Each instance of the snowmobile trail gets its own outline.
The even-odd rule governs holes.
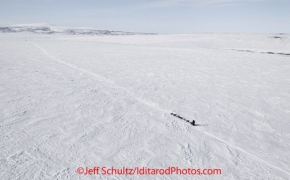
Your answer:
[[[217,137],[217,136],[214,135],[210,133],[206,132],[202,132],[203,133],[210,137],[215,139],[231,147],[235,148],[235,149],[240,151],[241,152],[242,152],[247,155],[253,159],[257,160],[263,163],[272,168],[285,173],[288,175],[290,175],[290,172],[287,171],[266,161],[263,159],[241,148],[230,143],[229,142]],[[199,131],[201,132],[202,131],[198,130]]]
[[[84,73],[94,77],[98,79],[98,81],[105,83],[106,83],[111,87],[121,89],[131,96],[133,97],[139,102],[154,109],[158,109],[160,111],[166,111],[167,113],[171,112],[162,108],[157,104],[153,102],[149,102],[143,98],[138,97],[123,87],[122,87],[118,85],[114,82],[108,79],[97,74],[78,67],[74,65],[61,60],[50,55],[45,49],[38,45],[30,41],[34,46],[38,48],[47,56],[51,59],[59,63],[64,65],[69,66],[69,67]]]
[[[150,102],[143,98],[138,97],[129,91],[125,88],[121,86],[120,86],[113,81],[95,73],[86,70],[76,66],[70,63],[68,63],[52,56],[42,47],[33,42],[30,41],[30,43],[42,51],[46,56],[55,61],[59,63],[67,66],[81,72],[96,78],[99,81],[105,83],[110,87],[113,87],[124,91],[129,95],[133,97],[139,102],[143,104],[161,112],[165,114],[170,114],[173,112],[159,106],[159,105],[153,102]],[[211,138],[219,141],[220,142],[224,143],[224,144],[234,148],[239,151],[247,155],[249,158],[254,159],[261,162],[269,167],[270,167],[279,171],[288,174],[286,175],[290,175],[290,172],[287,171],[279,167],[274,165],[259,157],[235,145],[234,145],[229,142],[210,133],[203,131],[202,131],[197,128],[195,130],[206,135]]]

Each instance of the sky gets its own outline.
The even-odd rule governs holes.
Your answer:
[[[168,33],[200,33],[209,32],[242,33],[290,33],[290,0],[0,0],[0,26],[20,24],[45,24],[66,27],[88,27],[105,30],[115,30],[137,32]]]

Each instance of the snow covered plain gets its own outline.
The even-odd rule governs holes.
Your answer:
[[[2,33],[0,39],[0,179],[174,179],[290,179],[290,55],[290,36],[269,34],[213,34],[167,35],[101,36],[87,36],[20,34]],[[76,171],[78,167],[95,167],[93,166],[122,167],[137,167],[166,168],[171,165],[181,168],[222,168],[222,175],[181,175],[129,176],[79,175]],[[195,119],[198,126],[193,126],[169,114],[176,113],[189,120]]]

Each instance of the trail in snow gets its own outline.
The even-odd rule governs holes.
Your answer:
[[[246,154],[252,158],[260,161],[261,162],[262,162],[268,166],[280,171],[281,171],[289,175],[290,175],[290,172],[287,171],[266,161],[255,155],[245,150],[230,143],[229,142],[217,137],[218,136],[216,136],[212,134],[207,132],[203,132],[205,134],[212,138],[213,138],[228,145],[229,146],[230,146]],[[199,131],[201,132],[202,131],[198,130]]]
[[[145,105],[162,112],[168,114],[173,112],[168,110],[167,110],[161,107],[157,104],[153,102],[150,102],[143,98],[138,97],[129,91],[125,88],[118,85],[114,82],[97,74],[91,72],[84,69],[78,67],[72,64],[65,62],[50,55],[45,49],[38,45],[32,42],[31,42],[34,46],[38,48],[47,56],[53,60],[57,62],[65,65],[82,72],[97,78],[100,82],[103,82],[109,84],[109,86],[116,88],[122,89],[124,91],[128,94],[132,96],[139,102]],[[227,145],[232,147],[239,151],[240,151],[247,155],[251,158],[259,161],[267,165],[268,166],[285,173],[289,175],[290,175],[290,172],[287,171],[279,167],[274,165],[255,155],[237,146],[236,146],[225,140],[217,137],[214,135],[210,133],[199,130],[196,128],[195,130],[205,134],[206,135]]]
[[[97,74],[91,72],[78,67],[72,64],[65,62],[50,55],[45,49],[38,45],[32,42],[31,43],[42,51],[43,51],[44,54],[53,60],[58,62],[59,63],[66,65],[72,68],[97,78],[100,82],[104,82],[110,84],[111,87],[122,89],[124,91],[128,94],[132,96],[139,102],[148,106],[152,107],[153,109],[157,109],[161,111],[165,111],[166,113],[170,113],[170,111],[166,110],[163,108],[162,108],[157,104],[152,102],[148,102],[148,101],[142,98],[138,97],[137,97],[132,93],[128,91],[128,90],[123,87],[117,85],[117,84],[110,80]]]

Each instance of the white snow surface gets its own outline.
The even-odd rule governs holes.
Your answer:
[[[0,34],[0,179],[188,179],[290,179],[290,56],[279,54],[268,54],[264,52],[281,53],[290,53],[290,35],[284,34],[210,34],[107,36],[84,36],[29,34]],[[183,168],[222,168],[222,175],[136,175],[132,176],[118,175],[79,175],[76,171],[78,167],[95,167],[93,166],[166,168],[172,166]],[[175,113],[189,120],[195,119],[197,126],[192,126],[188,123],[169,114]]]

